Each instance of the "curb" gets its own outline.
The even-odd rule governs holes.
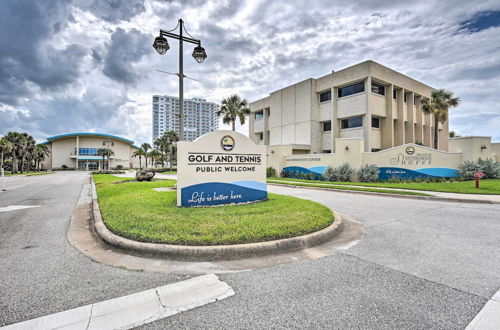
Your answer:
[[[330,226],[316,232],[301,236],[264,242],[230,245],[202,246],[188,246],[164,244],[139,242],[119,236],[113,233],[107,228],[103,222],[98,204],[95,184],[92,179],[92,200],[93,228],[98,237],[105,243],[112,246],[131,253],[143,256],[151,256],[177,260],[192,261],[204,261],[227,260],[242,259],[246,258],[293,252],[320,245],[334,238],[342,230],[342,219],[338,213],[334,212],[335,220]]]
[[[302,186],[288,184],[270,183],[266,183],[269,185],[273,185],[282,187],[310,189],[315,190],[321,190],[333,192],[346,193],[356,194],[373,195],[377,195],[387,197],[391,197],[409,199],[414,199],[434,201],[453,202],[462,203],[485,204],[500,204],[499,202],[487,200],[462,199],[454,198],[431,196],[421,196],[411,195],[397,194],[378,192],[364,191],[341,189],[329,188]],[[426,193],[426,191],[422,191],[422,193]]]

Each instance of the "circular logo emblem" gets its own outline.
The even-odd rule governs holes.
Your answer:
[[[415,148],[411,146],[410,146],[406,148],[406,153],[409,155],[411,155],[415,153]]]
[[[231,151],[234,149],[235,143],[234,139],[231,136],[227,135],[221,139],[221,146],[223,150],[227,151]]]

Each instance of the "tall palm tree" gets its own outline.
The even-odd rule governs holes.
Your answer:
[[[161,166],[164,167],[166,157],[168,146],[168,144],[164,135],[163,136],[159,138],[154,141],[154,144],[158,151],[160,152],[161,156],[160,155]]]
[[[104,171],[104,166],[105,158],[107,157],[108,160],[107,165],[107,169],[109,172],[110,162],[110,156],[114,155],[114,153],[111,149],[107,148],[101,148],[97,150],[97,155],[102,156],[102,160],[103,168],[102,168]]]
[[[168,146],[168,149],[170,169],[172,171],[173,167],[173,163],[176,159],[176,144],[179,140],[179,136],[178,135],[175,131],[171,130],[166,132],[165,132],[163,136],[165,139]]]
[[[447,121],[448,115],[448,110],[459,105],[460,101],[459,97],[453,97],[453,92],[442,89],[437,90],[433,90],[431,94],[431,98],[423,98],[421,102],[423,111],[430,114],[434,117],[434,148],[438,150],[438,136],[439,132],[438,123],[443,123]]]
[[[139,157],[139,165],[140,169],[142,169],[142,165],[141,160],[142,160],[142,156],[144,156],[144,150],[141,148],[137,149],[133,154],[132,157]]]
[[[149,157],[151,157],[152,165],[154,167],[155,167],[157,163],[161,161],[162,155],[162,153],[158,150],[154,149],[149,152]]]
[[[218,117],[222,116],[223,122],[225,124],[231,123],[233,132],[235,130],[235,125],[238,118],[241,125],[245,124],[245,116],[250,115],[250,110],[248,107],[248,101],[236,94],[233,94],[228,97],[223,99],[221,103],[221,108],[216,113]]]
[[[4,137],[0,139],[0,168],[1,170],[4,166],[4,159],[6,155],[12,152],[13,146],[11,142],[9,141]]]
[[[141,146],[142,150],[143,149],[146,162],[145,167],[146,165],[146,169],[148,166],[148,150],[152,149],[151,148],[151,145],[148,143],[143,143]]]
[[[7,133],[4,137],[5,139],[11,143],[12,147],[11,151],[12,169],[12,174],[16,173],[18,169],[18,159],[19,149],[22,142],[22,134],[17,132],[12,132],[12,131]]]
[[[35,159],[34,157],[35,163],[35,169],[37,170],[41,169],[41,164],[49,154],[50,153],[48,149],[47,145],[43,144],[37,144],[35,150]]]

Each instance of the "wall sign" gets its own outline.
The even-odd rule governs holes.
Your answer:
[[[237,132],[223,130],[212,132],[204,135],[192,142],[183,141],[178,143],[177,206],[206,206],[226,204],[254,202],[267,199],[266,170],[266,147],[262,145],[257,145],[247,137]]]

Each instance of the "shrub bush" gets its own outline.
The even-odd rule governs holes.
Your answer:
[[[118,165],[114,168],[117,170],[122,170],[123,169],[123,165]]]
[[[484,176],[483,178],[488,179],[493,179],[500,178],[500,163],[494,161],[490,159],[486,159],[488,160],[479,160],[478,164],[481,172],[485,175]]]
[[[342,181],[346,182],[351,180],[351,178],[355,172],[353,168],[347,163],[345,163],[341,165],[334,168],[330,166],[327,167],[323,175],[323,178],[327,181]]]
[[[64,164],[61,166],[61,170],[62,168],[63,170],[68,169],[68,166]]]
[[[465,180],[470,180],[474,179],[474,174],[476,170],[476,164],[472,161],[464,161],[463,163],[459,165],[458,172],[459,176]]]
[[[266,176],[269,177],[276,177],[276,170],[272,167],[267,167],[266,172]]]
[[[378,180],[380,171],[377,165],[369,164],[368,165],[362,166],[357,172],[360,181],[363,182],[374,182]]]
[[[288,177],[288,172],[283,170],[280,172],[280,177],[284,178]]]

